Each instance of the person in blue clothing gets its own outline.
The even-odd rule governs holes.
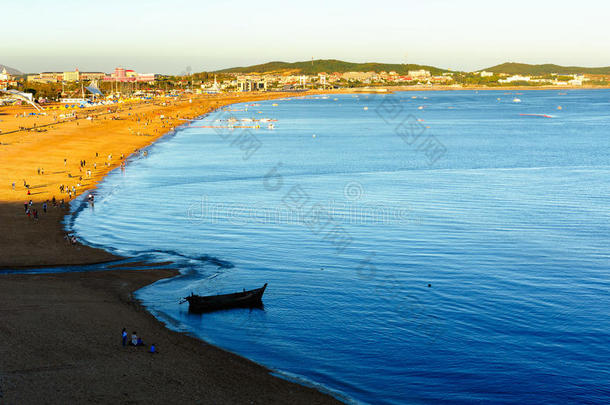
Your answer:
[[[152,343],[148,352],[151,354],[156,354],[158,353],[156,348],[155,343]]]
[[[122,345],[125,346],[126,346],[127,342],[127,337],[128,335],[126,331],[126,328],[123,328],[122,331]]]

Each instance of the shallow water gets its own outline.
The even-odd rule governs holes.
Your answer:
[[[321,384],[345,400],[387,404],[438,402],[518,402],[523,403],[606,402],[610,393],[609,251],[610,220],[610,90],[592,91],[531,91],[516,95],[507,91],[407,92],[388,95],[346,95],[261,102],[259,106],[241,105],[201,118],[149,148],[147,156],[131,160],[125,172],[115,171],[98,187],[95,208],[85,208],[72,218],[72,226],[85,241],[140,259],[174,260],[184,274],[139,290],[138,297],[170,327],[190,333],[266,365],[286,375]],[[228,292],[258,287],[267,281],[263,310],[235,310],[192,316],[178,300],[190,293]],[[238,121],[241,126],[261,125],[261,129],[200,128],[204,126],[226,127],[228,118],[278,119],[273,130],[265,122]],[[551,119],[518,114],[551,114]]]

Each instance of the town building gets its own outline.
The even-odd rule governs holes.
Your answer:
[[[121,82],[151,82],[155,81],[155,74],[151,73],[141,74],[137,73],[133,70],[126,69],[121,67],[117,67],[110,75],[103,78],[104,81]]]
[[[105,78],[106,74],[102,72],[80,72],[77,68],[73,71],[57,72],[43,72],[37,75],[27,75],[27,81],[39,83],[73,82],[96,80],[100,80]]]
[[[267,79],[254,76],[242,76],[237,78],[237,87],[238,91],[244,92],[251,91],[267,91]]]
[[[409,70],[408,72],[408,76],[412,77],[414,80],[418,80],[427,79],[431,76],[430,71],[429,71],[421,69],[419,70],[412,70],[414,71]]]
[[[0,82],[7,82],[12,81],[13,77],[12,75],[7,72],[6,68],[3,68],[2,72],[0,74]]]
[[[510,76],[505,79],[499,79],[498,82],[502,84],[516,82],[528,82],[531,80],[531,76],[513,75],[514,76]]]
[[[17,81],[17,76],[11,75],[11,74],[7,72],[6,68],[3,68],[2,72],[0,74],[0,86],[4,87],[9,86],[15,86],[18,84]]]

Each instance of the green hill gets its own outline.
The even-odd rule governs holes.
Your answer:
[[[602,74],[606,75],[610,74],[610,67],[592,67],[563,66],[552,64],[541,64],[537,65],[518,63],[504,63],[502,64],[487,68],[482,70],[498,73],[506,73],[514,75],[518,74],[523,75],[545,75],[553,73],[562,74]]]
[[[373,71],[377,72],[384,71],[394,71],[400,74],[406,74],[410,70],[415,70],[424,69],[429,71],[434,75],[449,71],[432,66],[413,64],[403,64],[367,63],[355,63],[329,59],[330,60],[320,60],[297,62],[290,63],[278,61],[270,62],[263,64],[244,67],[237,67],[216,71],[220,73],[284,73],[291,72],[309,75],[324,72],[328,73],[337,72],[343,73],[352,71],[361,72]]]

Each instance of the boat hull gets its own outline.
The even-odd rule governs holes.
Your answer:
[[[262,307],[262,297],[267,286],[267,283],[262,287],[257,289],[229,294],[210,296],[201,296],[192,294],[189,296],[184,298],[189,304],[189,312],[198,313],[210,312],[219,310],[237,308],[251,308]]]

